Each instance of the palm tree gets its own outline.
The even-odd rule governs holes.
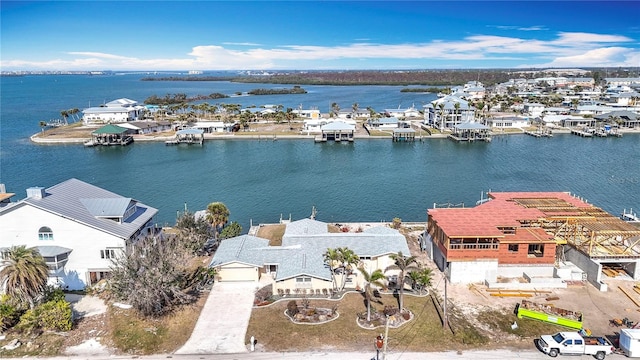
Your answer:
[[[23,303],[28,303],[31,310],[35,307],[36,298],[43,293],[47,282],[49,269],[44,259],[35,247],[29,248],[23,245],[21,246],[14,246],[8,249],[5,254],[5,258],[2,262],[2,270],[0,270],[0,283],[4,286],[6,294],[18,300]]]
[[[431,286],[431,282],[433,275],[432,269],[428,268],[421,268],[420,270],[410,271],[407,276],[411,282],[412,289],[417,290],[422,293],[424,289]]]
[[[338,268],[340,267],[340,255],[337,249],[328,248],[324,254],[324,262],[329,268],[331,272],[332,276],[333,287],[336,292],[338,289],[337,279],[336,277]]]
[[[367,307],[367,321],[370,322],[371,320],[371,300],[373,296],[373,292],[372,285],[382,288],[386,288],[386,284],[382,280],[386,278],[384,274],[381,269],[377,269],[370,273],[362,266],[358,268],[364,279],[364,286],[363,293],[365,298],[365,302]]]
[[[221,202],[212,202],[207,206],[206,215],[207,219],[212,225],[214,229],[214,236],[217,242],[220,228],[224,226],[228,222],[229,216],[229,211],[225,204]]]
[[[398,281],[400,285],[399,292],[399,308],[401,312],[403,309],[403,299],[404,287],[406,280],[406,275],[408,271],[415,270],[419,270],[419,264],[415,256],[404,256],[401,251],[396,254],[390,255],[391,259],[395,261],[394,265],[388,266],[385,270],[386,273],[389,270],[400,270]]]
[[[64,121],[65,125],[67,125],[68,124],[67,119],[67,118],[69,115],[68,111],[64,110],[63,109],[60,113],[60,114]]]
[[[44,134],[44,130],[47,125],[48,124],[44,121],[41,121],[40,120],[39,125],[41,128],[42,133]]]

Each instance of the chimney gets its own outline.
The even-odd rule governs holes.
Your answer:
[[[6,189],[5,184],[0,184],[0,193],[6,193]]]
[[[27,189],[27,198],[41,199],[45,197],[46,196],[46,192],[44,187],[31,187]]]

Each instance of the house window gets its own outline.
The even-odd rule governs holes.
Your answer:
[[[54,240],[52,230],[48,227],[44,226],[46,227],[41,227],[38,232],[38,236],[39,240]]]
[[[508,251],[511,252],[518,252],[519,249],[519,245],[517,244],[509,244],[508,247]]]
[[[100,250],[100,257],[103,259],[115,259],[116,257],[116,249],[106,249],[104,250]]]
[[[544,252],[544,248],[543,244],[529,244],[528,249],[528,256],[531,257],[542,257]]]
[[[298,288],[312,288],[311,277],[306,276],[296,277],[296,282],[295,287]]]

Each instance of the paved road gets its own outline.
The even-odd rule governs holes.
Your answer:
[[[190,338],[175,354],[181,355],[192,354],[241,354],[248,351],[245,342],[245,336],[252,309],[256,284],[252,283],[216,283],[213,287],[203,308]],[[240,356],[235,358],[244,358]]]
[[[360,360],[369,360],[375,357],[375,352],[368,353],[364,352],[301,352],[295,353],[249,352],[234,354],[199,354],[189,355],[161,354],[146,356],[94,356],[88,357],[74,356],[72,360],[111,360],[124,359],[151,360],[201,360],[205,359],[220,360],[295,360],[310,359],[314,360],[337,359]],[[442,352],[430,353],[392,353],[387,355],[386,360],[449,360],[453,359],[462,360],[550,360],[549,356],[535,350],[527,351],[493,350],[489,351]],[[582,360],[594,359],[593,357],[584,355],[584,356],[559,357],[555,359]],[[607,355],[608,360],[622,360],[627,358],[621,355]],[[47,360],[66,360],[70,358],[48,358]],[[380,354],[380,360],[382,360],[382,354]]]

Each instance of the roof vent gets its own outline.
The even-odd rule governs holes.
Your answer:
[[[0,193],[6,193],[6,189],[5,184],[0,184]]]
[[[46,196],[46,192],[44,187],[31,187],[27,189],[27,198],[41,199],[45,197]]]

